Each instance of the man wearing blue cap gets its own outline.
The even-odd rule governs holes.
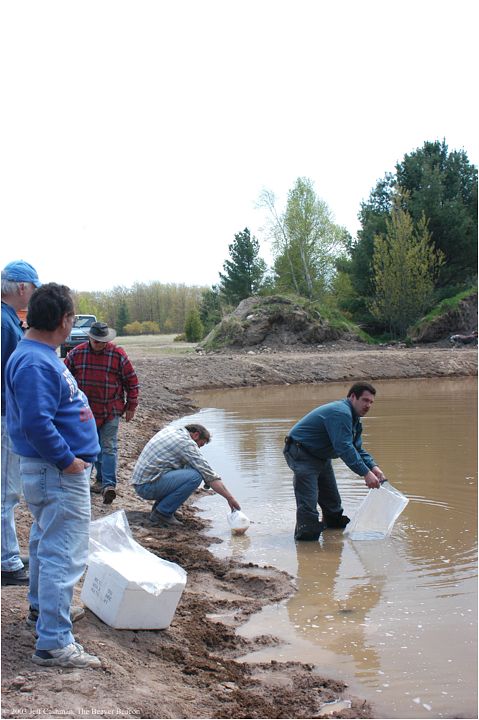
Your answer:
[[[20,499],[21,485],[19,457],[13,452],[10,439],[7,432],[4,372],[7,361],[23,336],[23,329],[17,313],[26,309],[30,298],[36,288],[41,286],[36,270],[28,263],[20,259],[6,265],[1,274],[1,489],[2,493],[1,504],[1,585],[28,585],[29,578],[24,566],[28,559],[21,557],[16,532],[14,510]]]

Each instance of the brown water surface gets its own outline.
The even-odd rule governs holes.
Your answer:
[[[353,692],[372,701],[378,718],[424,718],[477,717],[477,381],[470,378],[379,382],[375,404],[364,422],[364,446],[372,453],[392,484],[410,499],[388,538],[380,541],[352,541],[340,531],[326,531],[317,543],[294,543],[293,536],[295,508],[290,471],[282,457],[283,438],[297,419],[317,405],[346,396],[348,385],[340,384],[268,387],[200,393],[194,399],[204,410],[193,417],[213,431],[213,441],[203,451],[239,501],[253,523],[245,536],[232,536],[228,527],[224,500],[217,495],[200,501],[200,507],[213,523],[211,534],[224,540],[210,549],[220,557],[232,555],[240,561],[274,565],[297,577],[297,592],[285,602],[265,608],[239,630],[246,636],[273,633],[285,642],[280,647],[268,648],[242,659],[256,661],[295,659],[315,663],[321,673],[346,680]],[[339,460],[334,462],[345,512],[352,517],[368,491],[363,482]]]

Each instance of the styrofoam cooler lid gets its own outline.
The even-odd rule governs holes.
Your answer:
[[[148,591],[158,594],[164,590],[168,590],[181,585],[185,586],[187,574],[183,568],[175,563],[170,562],[156,556],[152,553],[148,553],[149,557],[131,550],[123,550],[119,552],[112,552],[107,550],[103,552],[96,552],[93,559],[98,563],[108,565],[123,576],[127,581],[136,583],[145,589],[152,588]]]

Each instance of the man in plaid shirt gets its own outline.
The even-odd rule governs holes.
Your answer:
[[[87,332],[90,339],[70,351],[65,359],[65,364],[76,379],[79,387],[86,394],[96,422],[101,451],[95,464],[96,470],[96,481],[90,488],[91,492],[102,493],[104,504],[111,504],[116,496],[117,437],[120,417],[124,415],[126,422],[132,420],[138,403],[139,385],[135,371],[124,349],[110,342],[116,337],[116,331],[101,322],[95,322]]]
[[[130,481],[139,496],[147,500],[154,500],[150,518],[151,525],[169,528],[183,524],[175,515],[176,511],[203,481],[205,486],[225,498],[232,510],[241,510],[238,501],[233,497],[220,478],[201,454],[199,449],[209,442],[211,437],[209,432],[204,426],[195,423],[180,427],[170,425],[164,428],[151,438],[140,454]]]

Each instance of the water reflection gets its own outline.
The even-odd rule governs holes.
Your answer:
[[[356,691],[372,700],[383,717],[428,717],[475,716],[477,671],[477,478],[477,382],[472,379],[395,382],[378,382],[378,393],[372,414],[364,420],[364,443],[397,488],[409,497],[409,503],[386,542],[353,542],[337,531],[326,531],[319,543],[293,543],[295,507],[291,472],[282,458],[283,438],[296,419],[316,405],[345,396],[350,384],[249,389],[199,395],[196,400],[206,409],[193,417],[212,430],[214,439],[204,453],[228,485],[253,523],[245,536],[232,538],[227,525],[225,500],[213,495],[199,504],[213,524],[211,533],[224,541],[211,549],[218,556],[233,556],[241,561],[275,565],[297,577],[298,591],[285,602],[264,609],[240,630],[245,636],[270,632],[283,638],[289,645],[256,653],[254,659],[297,659],[315,662],[323,672],[344,678]],[[346,514],[353,514],[368,490],[340,461],[335,461],[335,470]]]
[[[287,601],[287,609],[290,620],[297,632],[304,635],[310,642],[316,642],[324,650],[347,656],[353,660],[357,673],[375,676],[380,668],[380,660],[376,647],[368,642],[365,631],[371,610],[378,604],[386,579],[386,565],[381,574],[374,574],[374,581],[368,580],[364,567],[360,567],[360,561],[352,543],[344,541],[342,534],[330,532],[324,534],[323,543],[298,543],[296,547],[298,570],[298,592]]]

